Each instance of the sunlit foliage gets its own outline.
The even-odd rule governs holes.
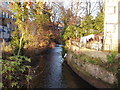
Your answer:
[[[11,42],[14,47],[17,48],[14,50],[18,50],[17,55],[18,55],[22,54],[23,48],[24,50],[24,45],[26,45],[26,48],[31,46],[33,49],[33,47],[36,48],[40,48],[46,46],[48,43],[49,45],[49,40],[51,33],[50,34],[48,28],[46,28],[47,24],[50,23],[50,19],[51,13],[50,15],[51,10],[45,5],[45,2],[21,2],[23,3],[17,2],[13,2],[15,3],[10,6],[12,11],[16,14],[14,16],[16,19],[16,24],[18,28],[16,29],[18,32],[17,34],[13,32],[13,37],[12,42]],[[18,34],[18,38],[17,36]]]
[[[64,29],[63,39],[66,40],[76,38],[80,38],[80,37],[92,34],[97,34],[103,32],[104,28],[104,15],[105,14],[101,13],[95,18],[91,17],[93,16],[87,15],[85,16],[82,21],[81,21],[79,26],[77,25],[70,25]]]

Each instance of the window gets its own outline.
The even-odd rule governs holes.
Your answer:
[[[9,15],[10,20],[11,19],[11,15]]]
[[[3,18],[5,13],[3,12],[2,12],[2,13]]]
[[[4,11],[2,14],[4,19],[6,15]]]
[[[10,31],[7,31],[8,34],[10,34]]]
[[[8,17],[9,19],[9,15],[8,13]]]
[[[7,13],[6,13],[6,17],[7,19],[9,14]]]

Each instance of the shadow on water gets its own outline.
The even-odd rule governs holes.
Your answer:
[[[93,88],[93,87],[83,80],[72,71],[69,66],[64,63],[64,59],[62,57],[62,48],[60,47],[56,47],[47,51],[45,56],[41,58],[37,58],[40,59],[40,64],[39,64],[37,69],[35,70],[35,74],[33,78],[31,84],[32,82],[32,88]]]

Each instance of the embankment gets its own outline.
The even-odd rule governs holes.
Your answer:
[[[84,48],[81,48],[75,45],[70,44],[70,45],[67,46],[67,55],[65,59],[65,60],[67,63],[72,69],[74,71],[81,77],[92,85],[97,88],[117,88],[118,86],[118,73],[117,75],[118,71],[117,72],[118,65],[117,67],[112,64],[108,64],[107,55],[109,55],[109,53],[104,52],[100,51],[92,50]]]

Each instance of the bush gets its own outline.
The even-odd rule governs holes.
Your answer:
[[[117,52],[112,52],[112,54],[111,55],[107,55],[108,64],[109,63],[115,63],[116,62],[115,57],[117,56]]]
[[[73,25],[69,25],[65,30],[63,35],[63,39],[66,40],[73,39],[74,38],[81,37],[83,34],[84,33],[80,27]]]
[[[8,45],[4,47],[2,47],[2,58],[5,58],[10,56],[14,54],[14,51],[12,47],[10,46],[12,45]]]
[[[28,64],[28,63],[32,61],[28,58],[24,56],[10,56],[7,60],[3,60],[3,59],[0,60],[0,64],[3,66],[1,74],[2,74],[2,82],[4,83],[1,83],[2,87],[5,88],[15,88],[13,87],[18,88],[22,87],[23,83],[22,85],[21,82],[24,83],[21,81],[25,80],[27,83],[29,78],[30,80],[31,78],[29,75],[28,71],[30,68],[30,66],[26,64]]]

